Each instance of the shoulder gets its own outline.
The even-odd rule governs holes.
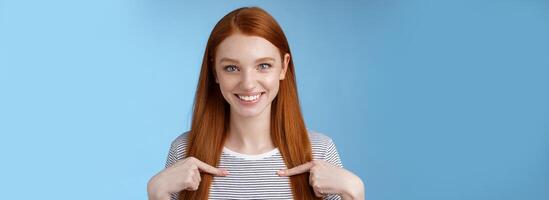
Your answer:
[[[185,155],[188,142],[188,139],[189,131],[185,131],[173,139],[171,143],[170,152],[174,154],[178,159],[182,159],[184,156]]]
[[[186,145],[188,140],[188,138],[187,140],[190,131],[186,131],[184,132],[179,135],[174,139],[173,138],[172,144],[179,145]]]
[[[188,135],[189,131],[182,133],[172,140],[171,143],[168,154],[166,162],[165,167],[166,168],[170,166],[179,160],[184,159],[186,154],[187,142]]]
[[[335,144],[333,140],[328,136],[322,133],[317,132],[313,130],[308,130],[308,132],[311,144],[313,157],[314,160],[323,160],[334,165],[339,167],[343,167],[340,157]]]
[[[307,131],[308,131],[309,140],[310,140],[312,146],[317,146],[326,147],[333,144],[333,139],[328,136],[322,133],[318,132],[317,131],[308,129]]]
[[[324,159],[326,153],[333,147],[335,147],[335,145],[331,137],[330,137],[323,133],[318,132],[314,130],[309,130],[308,128],[308,134],[312,149],[313,153],[313,157],[315,157],[315,159]]]

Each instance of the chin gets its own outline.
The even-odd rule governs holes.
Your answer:
[[[261,112],[257,110],[246,110],[242,111],[244,110],[240,110],[236,112],[236,114],[242,117],[252,117],[259,116]]]

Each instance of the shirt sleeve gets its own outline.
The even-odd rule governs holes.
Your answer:
[[[165,164],[165,168],[167,168],[174,164],[178,159],[178,156],[176,150],[176,145],[175,141],[171,143],[168,153],[167,159]]]
[[[329,139],[328,141],[327,148],[324,154],[324,159],[325,161],[330,163],[331,164],[342,168],[343,167],[339,154],[335,145],[332,139]]]
[[[169,149],[165,165],[165,169],[173,165],[174,163],[183,158],[184,149],[186,145],[181,143],[181,137],[179,137],[172,141],[172,142]],[[179,200],[178,193],[172,193],[170,197],[170,200]]]
[[[328,142],[326,150],[324,154],[324,160],[329,163],[335,166],[342,168],[343,166],[336,147],[332,139],[328,139]],[[331,194],[326,196],[322,199],[327,200],[341,200],[341,198],[339,195],[335,194]]]

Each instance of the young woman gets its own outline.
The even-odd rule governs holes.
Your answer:
[[[191,130],[180,135],[172,142],[165,169],[153,176],[148,183],[148,194],[150,200],[186,199],[364,199],[364,185],[360,178],[349,171],[343,168],[335,146],[331,139],[325,135],[306,129],[300,109],[294,69],[288,42],[282,30],[274,18],[262,9],[255,7],[245,7],[230,12],[219,21],[211,32],[205,51],[194,103]]]

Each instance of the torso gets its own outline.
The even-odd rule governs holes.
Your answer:
[[[276,172],[281,169],[286,169],[286,166],[278,148],[272,150],[258,155],[247,155],[235,152],[225,147],[220,158],[219,168],[223,168],[228,170],[230,174],[227,176],[214,176],[209,195],[209,199],[293,199],[289,177],[282,177],[277,175]],[[330,138],[320,133],[309,131],[309,138],[311,143],[313,155],[313,160],[324,160],[334,165],[342,167],[340,159],[334,144]],[[187,144],[186,132],[174,140],[172,144],[166,165],[166,168],[176,161],[184,158]],[[329,195],[323,199],[340,199],[339,195]],[[178,195],[172,194],[172,200],[176,200]]]

